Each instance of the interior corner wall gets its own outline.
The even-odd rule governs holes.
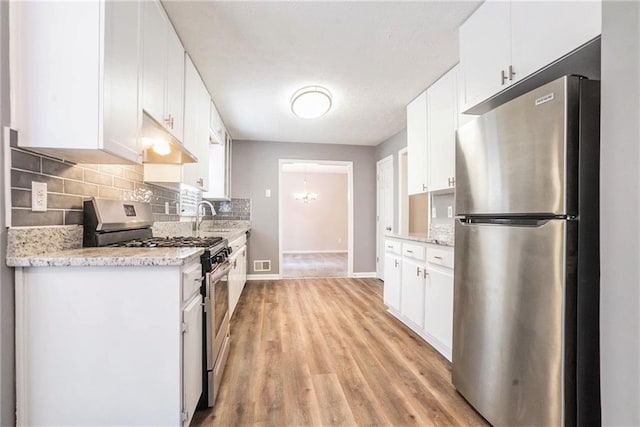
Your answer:
[[[0,197],[2,204],[0,211],[0,425],[5,426],[15,425],[15,363],[14,356],[15,350],[14,327],[14,282],[13,269],[7,267],[5,261],[6,257],[7,235],[5,207],[10,201],[5,198],[5,188],[4,169],[10,160],[4,158],[4,147],[0,147]],[[3,126],[10,126],[9,64],[9,39],[8,16],[9,2],[0,0],[0,132]],[[8,144],[8,140],[1,143]]]
[[[348,248],[348,175],[344,173],[289,173],[281,173],[282,203],[282,238],[283,252],[346,252]],[[317,193],[319,199],[306,202],[295,199],[294,194],[306,191]],[[303,184],[306,178],[307,185]]]
[[[603,5],[602,36],[601,113],[601,180],[600,184],[601,210],[601,277],[600,320],[602,423],[608,426],[640,426],[640,226],[637,218],[640,207],[640,122],[640,3],[633,1],[616,1],[604,0]]]
[[[354,273],[375,273],[376,239],[375,221],[376,201],[376,180],[375,147],[327,144],[252,141],[234,140],[232,147],[232,196],[236,198],[250,198],[252,205],[252,225],[249,255],[249,274],[254,274],[253,260],[271,260],[272,270],[263,274],[278,274],[280,270],[279,261],[278,189],[279,159],[353,161]],[[266,189],[270,190],[270,196],[266,196]]]
[[[399,226],[400,222],[399,213],[399,185],[400,179],[399,174],[398,151],[407,146],[407,131],[405,127],[404,129],[379,144],[375,147],[376,151],[375,158],[377,162],[391,155],[393,156],[393,172],[394,216],[394,231],[397,232],[400,230]]]

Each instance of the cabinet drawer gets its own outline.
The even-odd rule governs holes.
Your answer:
[[[388,252],[398,254],[398,255],[402,254],[402,244],[400,241],[387,239],[385,241],[385,251]]]
[[[229,245],[232,249],[232,254],[233,254],[237,253],[240,248],[246,244],[246,234],[241,235],[243,236],[237,238],[231,242],[230,243]]]
[[[183,270],[182,275],[182,296],[184,301],[190,298],[200,288],[203,279],[202,274],[202,268],[200,263],[195,263],[188,266]]]
[[[403,256],[414,259],[424,261],[425,259],[425,248],[423,245],[411,243],[404,243],[402,252]]]
[[[453,269],[454,265],[454,255],[453,251],[441,250],[443,249],[427,248],[427,262],[431,264],[438,265],[452,269]]]

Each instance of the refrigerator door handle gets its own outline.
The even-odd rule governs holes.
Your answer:
[[[550,221],[560,219],[568,219],[564,217],[555,218],[557,217],[535,218],[488,218],[474,217],[472,218],[465,218],[459,219],[462,225],[478,225],[501,226],[526,227],[541,227],[545,225]]]

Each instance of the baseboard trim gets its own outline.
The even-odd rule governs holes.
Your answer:
[[[281,279],[281,275],[279,274],[247,274],[247,281],[269,280],[277,280]]]
[[[300,250],[298,251],[284,251],[281,253],[286,254],[312,254],[317,253],[321,254],[336,253],[348,253],[348,251],[346,250],[303,250],[305,251]]]
[[[352,273],[351,277],[356,278],[377,278],[377,274],[374,270],[374,272],[356,272]]]

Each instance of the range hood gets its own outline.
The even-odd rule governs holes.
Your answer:
[[[188,150],[162,126],[159,124],[145,112],[143,112],[143,117],[141,137],[143,144],[143,163],[170,164],[196,163],[198,161],[197,157]]]

